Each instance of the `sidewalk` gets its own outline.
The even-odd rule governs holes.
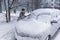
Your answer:
[[[0,40],[12,40],[14,39],[14,32],[15,30],[14,31],[15,25],[15,23],[13,22],[9,22],[11,23],[4,23],[0,24]],[[12,39],[12,38],[13,38],[13,39]]]

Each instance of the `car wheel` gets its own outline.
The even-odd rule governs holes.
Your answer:
[[[16,37],[15,40],[17,40]]]
[[[59,27],[59,29],[60,29],[60,28]]]
[[[51,35],[48,35],[46,38],[46,40],[51,40]]]

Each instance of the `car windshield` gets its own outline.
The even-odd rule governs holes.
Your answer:
[[[47,22],[51,20],[51,17],[50,13],[41,13],[42,14],[38,14],[36,17],[37,20],[40,21]]]
[[[51,20],[51,16],[50,13],[41,13],[37,15],[36,16],[33,12],[31,15],[32,16],[29,16],[24,19],[25,21],[28,20],[28,21],[34,19],[38,21],[41,21],[46,22]]]

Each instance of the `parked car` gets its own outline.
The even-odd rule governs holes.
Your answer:
[[[55,18],[57,18],[57,15],[59,14],[59,11],[56,11],[56,9],[54,10],[54,9],[39,9],[32,12],[30,19],[20,20],[19,22],[18,21],[16,27],[15,27],[16,31],[15,31],[15,36],[17,40],[28,40],[28,39],[30,40],[33,39],[33,40],[51,40],[51,37],[53,37],[56,32],[57,32],[60,26],[59,24],[60,22],[56,21],[56,19]],[[58,13],[58,14],[54,15],[55,13]],[[54,14],[51,13],[54,13]],[[55,11],[53,12],[53,11]],[[42,11],[41,11],[42,10]],[[50,10],[50,11],[49,10]],[[52,11],[51,11],[52,10]],[[54,16],[53,15],[54,15]]]

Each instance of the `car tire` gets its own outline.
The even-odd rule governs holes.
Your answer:
[[[16,37],[15,40],[17,40]]]
[[[51,40],[51,35],[48,35],[46,38],[46,40]]]
[[[60,28],[59,27],[59,29],[60,29]]]

